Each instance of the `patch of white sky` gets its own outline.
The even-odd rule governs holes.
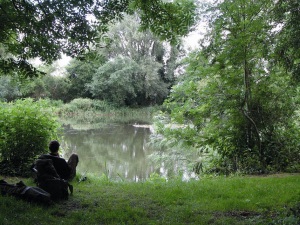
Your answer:
[[[53,62],[53,66],[56,67],[55,71],[51,73],[51,75],[56,76],[64,76],[66,73],[66,67],[69,63],[72,58],[64,54],[61,54],[61,58]],[[29,60],[35,67],[38,67],[43,65],[43,62],[39,59],[41,58],[37,58]]]
[[[199,47],[199,41],[204,38],[205,32],[206,34],[207,24],[204,22],[200,22],[193,31],[190,32],[187,36],[183,38],[183,42],[186,49],[189,50],[193,50]]]
[[[195,26],[193,27],[191,32],[185,37],[184,38],[184,45],[187,50],[194,50],[198,48],[199,48],[199,41],[203,39],[208,30],[208,25],[207,18],[208,14],[207,14],[206,10],[212,6],[222,2],[224,0],[195,0],[196,5],[197,3],[198,15],[198,19]]]

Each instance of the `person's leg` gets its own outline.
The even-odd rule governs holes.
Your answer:
[[[69,180],[72,180],[76,175],[76,168],[79,161],[79,158],[77,154],[73,153],[70,157],[68,161],[68,164],[71,170],[70,176]]]

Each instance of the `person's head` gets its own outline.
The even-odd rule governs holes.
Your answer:
[[[60,145],[58,141],[54,140],[50,142],[49,145],[49,149],[51,153],[57,153],[59,149],[59,147]]]

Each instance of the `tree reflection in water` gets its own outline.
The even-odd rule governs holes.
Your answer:
[[[66,159],[72,152],[76,152],[79,156],[80,160],[78,167],[79,175],[86,172],[101,176],[104,172],[108,175],[110,179],[123,179],[135,181],[139,181],[147,179],[153,172],[159,172],[159,168],[156,170],[154,163],[152,163],[148,156],[156,150],[148,146],[147,143],[149,139],[150,131],[148,127],[135,127],[131,125],[111,125],[113,124],[97,129],[91,129],[87,130],[73,129],[69,126],[65,127],[62,139],[62,148]]]

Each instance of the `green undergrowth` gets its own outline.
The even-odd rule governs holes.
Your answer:
[[[252,177],[244,177],[240,176],[226,177],[203,178],[197,181],[184,182],[175,179],[167,182],[162,179],[150,179],[144,182],[135,183],[131,182],[113,182],[103,176],[99,178],[88,175],[86,181],[78,182],[79,177],[72,182],[74,186],[74,193],[67,201],[63,201],[47,206],[30,203],[9,196],[0,196],[0,224],[6,225],[11,224],[17,225],[34,224],[140,224],[248,224],[299,224],[300,220],[297,215],[300,211],[300,174],[279,175]],[[34,185],[32,179],[22,179],[28,185]],[[10,182],[18,182],[17,178],[5,179]]]
[[[60,119],[63,124],[79,124],[77,123],[86,124],[120,123],[124,124],[131,123],[152,124],[152,119],[153,113],[157,111],[159,107],[158,106],[140,107],[135,108],[123,107],[112,105],[107,102],[98,100],[85,99],[79,98],[80,99],[75,99],[69,103],[60,105],[56,107],[56,112]]]

